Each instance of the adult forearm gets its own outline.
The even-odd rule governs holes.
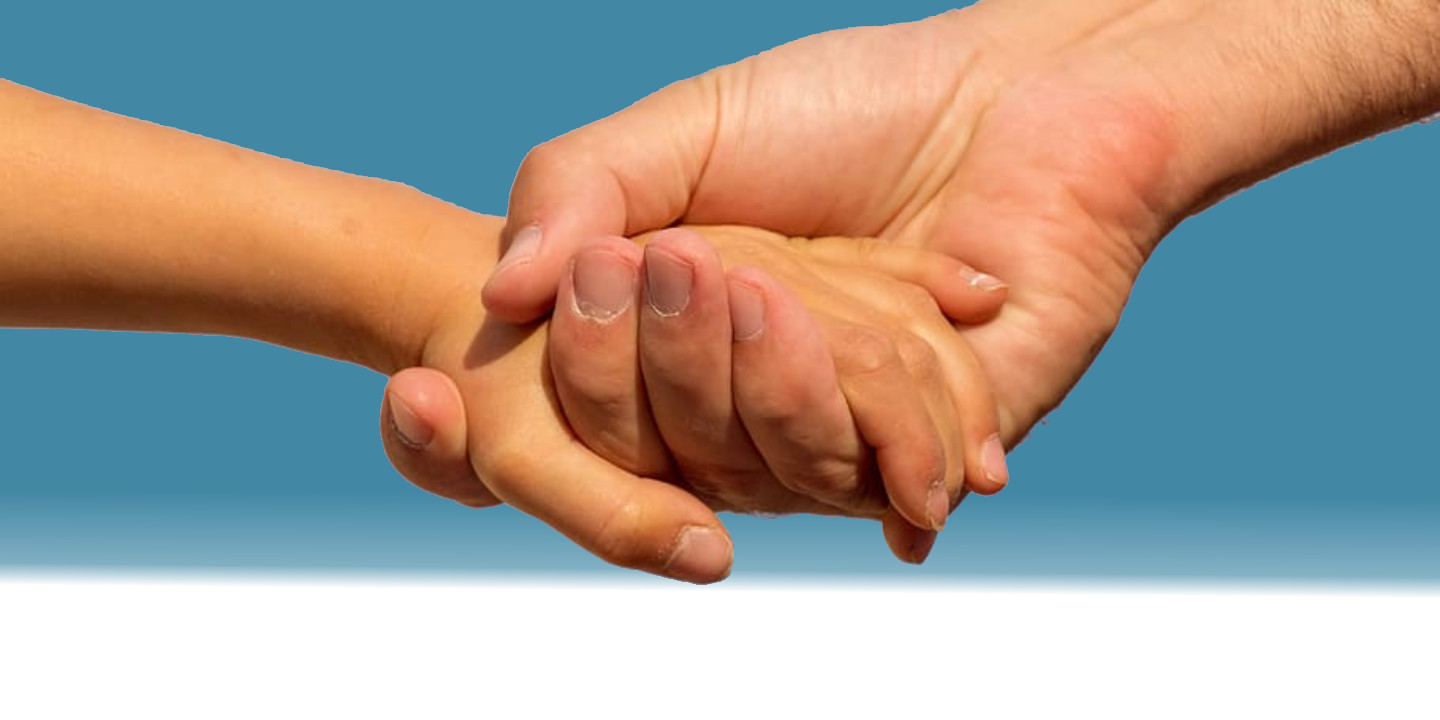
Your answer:
[[[1055,117],[1054,134],[1102,139],[1081,152],[1101,152],[1092,160],[1122,166],[1148,211],[1161,215],[1159,229],[1218,200],[1226,194],[1343,145],[1440,112],[1440,3],[1433,0],[1087,0],[989,0],[934,21],[947,24],[958,42],[978,42],[981,72],[1002,97],[1009,88],[1042,86],[1037,105],[1053,107],[1055,94],[1071,97],[1068,107],[1087,110]]]
[[[1440,112],[1440,2],[1429,0],[1264,0],[1257,2],[1201,2],[1197,0],[1162,0],[1173,22],[1164,32],[1135,34],[1134,58],[1151,67],[1175,108],[1181,153],[1176,171],[1193,189],[1196,209],[1209,205],[1228,193],[1341,146]]]
[[[414,364],[429,326],[414,311],[438,303],[416,295],[443,290],[449,273],[407,284],[407,268],[420,265],[433,274],[418,248],[436,214],[408,210],[438,203],[400,185],[315,168],[76,104],[0,81],[0,281],[0,325],[189,332],[250,337],[387,370]]]

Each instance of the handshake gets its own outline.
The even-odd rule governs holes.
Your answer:
[[[1180,0],[1092,2],[989,0],[916,23],[835,31],[806,38],[665,88],[624,111],[534,148],[518,172],[505,219],[478,215],[397,184],[310,167],[81,106],[0,81],[0,249],[0,325],[209,333],[249,337],[364,365],[389,375],[381,429],[391,463],[419,487],[476,508],[504,502],[539,518],[607,561],[697,583],[728,575],[734,548],[715,512],[836,514],[878,519],[897,558],[920,563],[966,492],[997,493],[1008,480],[1004,453],[1071,390],[1114,330],[1142,267],[1168,230],[1232,192],[1336,147],[1440,112],[1440,12],[1430,0],[1358,5],[1319,0],[1219,4]]]

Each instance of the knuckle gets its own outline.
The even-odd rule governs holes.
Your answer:
[[[889,292],[895,303],[897,311],[901,313],[907,318],[931,318],[941,316],[942,312],[938,303],[928,290],[918,285],[901,282],[896,282]]]
[[[587,369],[583,360],[579,362],[557,362],[551,367],[557,390],[566,414],[582,418],[595,418],[603,424],[615,419],[635,416],[638,407],[637,382],[634,368],[595,367],[598,363],[592,361]]]
[[[536,470],[532,449],[510,443],[492,443],[486,447],[485,451],[477,456],[477,469],[481,480],[494,491],[497,497],[504,500],[506,495],[504,489],[532,475]]]
[[[666,560],[664,548],[648,547],[645,542],[646,532],[651,515],[646,504],[632,493],[620,500],[609,510],[605,519],[591,539],[590,548],[598,557],[614,565],[633,569],[652,570],[661,568]]]
[[[728,370],[726,359],[717,358],[713,348],[677,333],[666,337],[663,331],[675,328],[662,327],[660,332],[648,332],[652,326],[647,325],[640,335],[638,352],[642,375],[648,386],[689,398],[701,398],[712,385],[717,374],[721,368]]]
[[[799,494],[814,498],[830,505],[847,515],[865,517],[877,516],[889,503],[874,469],[855,460],[832,457],[813,457],[776,469],[781,482]]]
[[[897,353],[904,366],[912,375],[922,378],[932,378],[940,375],[941,367],[939,356],[931,344],[919,336],[912,333],[904,333],[896,338]]]
[[[836,349],[836,369],[846,375],[859,376],[868,376],[881,373],[895,366],[900,360],[895,341],[886,333],[870,328],[850,325],[841,331],[839,345]]]
[[[764,498],[763,485],[757,469],[732,467],[727,462],[710,459],[686,458],[681,464],[680,475],[683,482],[710,507],[718,509],[727,509],[763,506]]]
[[[681,486],[713,510],[739,512],[787,512],[794,508],[797,498],[793,491],[774,475],[758,455],[741,456],[731,452],[728,456],[690,457],[677,460]]]
[[[580,443],[597,456],[620,469],[639,476],[663,479],[672,476],[669,455],[657,437],[647,431],[635,415],[617,415],[602,419],[591,416],[572,419],[572,428]]]
[[[867,238],[863,238],[851,243],[847,243],[853,251],[855,260],[860,264],[867,267],[875,264],[883,260],[887,245],[881,241]]]
[[[567,414],[573,414],[579,417],[594,420],[597,424],[606,425],[611,421],[635,415],[636,401],[635,391],[632,383],[627,393],[622,384],[608,381],[598,375],[576,377],[573,383],[569,384],[563,397],[563,404]]]
[[[526,155],[520,164],[519,176],[537,175],[544,175],[559,166],[562,161],[563,149],[558,138],[535,145]]]
[[[824,460],[810,459],[796,461],[783,468],[777,468],[783,483],[802,493],[826,500],[842,499],[859,484],[860,476],[855,467]]]
[[[612,430],[610,424],[592,422],[575,428],[585,445],[601,458],[621,469],[632,473],[645,475],[651,469],[643,458],[638,439],[633,433],[623,430]]]
[[[762,392],[747,392],[737,395],[737,410],[751,422],[762,422],[768,426],[783,424],[804,414],[810,395],[809,388],[800,382],[784,382],[766,386]]]

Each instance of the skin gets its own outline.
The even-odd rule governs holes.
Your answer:
[[[484,296],[495,317],[522,321],[548,313],[575,250],[595,237],[632,234],[678,222],[754,224],[787,235],[856,235],[942,250],[1012,283],[1011,300],[995,322],[962,331],[997,390],[1002,441],[1010,446],[1069,390],[1113,330],[1139,269],[1168,229],[1226,194],[1327,150],[1440,110],[1440,8],[1425,0],[1282,0],[1231,4],[1186,0],[1108,0],[1086,3],[993,0],[925,22],[817,35],[666,89],[621,114],[536,148],[518,175],[504,238],[510,251]],[[225,314],[191,310],[173,328],[242,334],[345,357],[419,361],[354,339],[384,335],[387,305],[369,314],[309,296],[304,288],[280,287],[285,307],[311,310],[261,329],[235,322],[235,312],[267,307],[266,294],[235,293]],[[465,391],[449,376],[420,368],[396,374],[388,395],[409,407],[409,419],[387,413],[386,427],[408,425],[419,450],[395,463],[422,486],[447,477],[464,486]],[[604,530],[602,557],[654,568],[657,547],[682,548],[688,538],[640,531],[666,520],[647,514],[633,535]],[[533,330],[486,335],[487,341],[511,349],[533,340]],[[100,326],[148,326],[132,317],[91,307]],[[84,269],[61,279],[113,291]],[[323,317],[344,332],[302,333],[314,317]],[[643,348],[639,350],[662,375],[664,348]],[[542,230],[539,243],[514,242],[532,225]],[[338,216],[333,210],[305,215],[304,225]],[[326,297],[345,296],[352,287],[338,279]],[[29,304],[41,318],[54,299]],[[590,520],[572,526],[581,534],[598,527]],[[407,228],[429,238],[431,222]],[[297,224],[281,212],[278,226]],[[271,247],[281,257],[295,248]]]
[[[917,23],[829,32],[803,39],[663,89],[632,107],[533,149],[521,169],[512,192],[507,239],[532,226],[543,229],[540,243],[510,243],[507,256],[484,290],[487,305],[497,316],[519,321],[549,310],[566,259],[596,235],[638,232],[678,222],[747,224],[795,235],[857,235],[945,252],[1010,283],[1010,298],[995,322],[960,329],[990,378],[1000,407],[1001,440],[1009,448],[1065,397],[1113,332],[1143,264],[1169,229],[1232,192],[1346,143],[1440,112],[1440,5],[1428,1],[1276,0],[1230,4],[1197,0],[1101,0],[1094,2],[989,0]],[[656,336],[639,338],[647,356],[678,351]]]
[[[0,228],[6,262],[0,266],[0,326],[89,328],[219,334],[257,339],[362,365],[394,374],[382,414],[386,448],[398,467],[427,489],[478,507],[505,501],[542,519],[609,562],[701,583],[720,579],[729,573],[734,549],[715,512],[732,499],[692,494],[681,476],[642,476],[589,450],[566,421],[548,365],[546,324],[512,325],[491,319],[481,304],[481,282],[498,258],[502,219],[478,215],[394,183],[310,167],[61,100],[0,81],[0,193],[8,199]],[[764,354],[730,366],[773,386],[787,377],[808,378],[798,401],[778,409],[741,403],[737,409],[782,419],[817,408],[852,442],[845,455],[824,457],[850,485],[790,486],[781,508],[762,503],[745,509],[822,511],[882,517],[891,546],[906,560],[921,561],[944,517],[926,513],[935,487],[947,509],[962,494],[962,476],[943,459],[958,454],[959,423],[994,427],[994,408],[976,371],[915,362],[924,337],[951,326],[932,301],[927,316],[857,302],[834,290],[836,284],[868,288],[874,298],[938,294],[973,313],[985,313],[935,280],[971,272],[948,258],[846,241],[838,254],[822,243],[787,242],[762,231],[718,227],[661,240],[774,265],[788,285],[752,268],[738,279],[763,289],[774,342],[799,349],[784,366],[766,366]],[[827,344],[822,336],[789,333],[811,314],[830,332],[867,341]],[[874,399],[901,392],[948,401],[895,405]],[[907,436],[887,441],[869,427],[909,427]],[[663,453],[652,435],[649,446],[624,447],[639,457]],[[785,484],[757,466],[752,483]],[[615,242],[634,261],[640,251],[632,242]],[[860,440],[881,448],[873,462]],[[993,310],[1000,298],[992,293],[979,296]],[[645,395],[632,376],[629,396]],[[634,342],[622,357],[634,368]]]
[[[749,267],[734,270],[729,283],[758,287],[777,326],[811,320],[836,341],[818,345],[773,338],[792,358],[781,370],[790,374],[811,373],[806,392],[823,399],[834,395],[833,387],[812,380],[836,381],[851,410],[832,409],[828,416],[852,440],[848,452],[835,459],[841,484],[821,487],[787,486],[759,467],[748,476],[750,492],[718,497],[688,476],[670,471],[662,460],[636,474],[620,470],[660,455],[658,431],[625,437],[614,429],[636,426],[634,416],[606,417],[595,427],[612,433],[610,438],[573,433],[566,423],[565,389],[596,377],[610,377],[610,390],[632,400],[639,382],[633,345],[610,349],[596,334],[570,333],[580,349],[551,341],[550,359],[578,349],[598,358],[583,376],[561,377],[545,365],[545,332],[535,325],[513,326],[484,317],[478,293],[465,293],[453,327],[449,322],[426,345],[424,364],[454,379],[463,398],[485,398],[486,405],[467,404],[468,455],[477,480],[469,483],[457,473],[451,486],[430,490],[484,505],[480,481],[496,499],[547,522],[590,551],[612,563],[694,581],[716,580],[729,570],[729,547],[706,546],[703,566],[681,553],[686,532],[720,538],[720,525],[710,509],[773,512],[812,512],[881,518],[886,539],[898,557],[911,562],[921,562],[963,490],[963,464],[946,463],[966,436],[939,432],[936,428],[975,425],[981,437],[995,430],[994,408],[975,363],[942,365],[925,337],[956,343],[949,323],[932,301],[928,316],[878,299],[917,289],[860,263],[856,242],[813,250],[808,242],[781,243],[773,234],[741,228],[709,228],[703,237],[682,229],[657,236],[655,244],[685,244],[764,265],[766,274]],[[742,414],[763,414],[782,419],[811,416],[804,401],[779,407],[741,404]],[[618,238],[589,251],[613,256],[639,270],[640,249]],[[796,348],[820,353],[818,363],[834,352],[833,375],[815,375]],[[551,338],[578,319],[561,313],[551,326]],[[939,486],[940,508],[932,512],[930,490]],[[860,439],[876,449],[874,471]],[[923,256],[899,254],[901,266]],[[964,348],[945,347],[945,356],[959,356]],[[805,305],[787,300],[793,290]],[[623,322],[626,315],[615,315],[607,323]],[[918,261],[909,273],[924,274]],[[607,448],[599,455],[586,446]]]
[[[845,238],[787,239],[748,228],[708,228],[704,238],[679,228],[660,232],[642,250],[619,238],[593,244],[576,257],[552,319],[550,356],[559,398],[578,437],[618,466],[650,468],[645,474],[674,477],[713,507],[742,512],[806,512],[883,518],[892,548],[902,559],[917,560],[913,547],[933,542],[933,532],[912,540],[904,526],[939,531],[966,485],[995,491],[1004,482],[988,476],[975,449],[997,432],[993,405],[977,364],[931,295],[918,290],[929,276],[953,280],[931,283],[952,307],[974,307],[953,281],[964,268],[879,245]],[[627,271],[629,294],[616,312],[588,312],[580,291],[585,272],[598,262]],[[663,263],[681,271],[692,287],[682,303],[660,298],[653,266]],[[636,332],[666,336],[678,353],[647,354],[635,342]],[[961,432],[955,436],[936,436],[930,417]],[[718,449],[722,460],[697,467],[693,459]],[[906,333],[876,334],[873,327],[908,327]],[[878,273],[876,256],[899,262]],[[895,482],[897,478],[930,478],[922,483]],[[916,389],[948,388],[933,395]],[[663,446],[669,453],[645,454]]]
[[[997,320],[960,329],[990,380],[999,406],[999,437],[981,448],[982,465],[992,477],[1007,478],[1003,454],[1070,391],[1114,331],[1139,272],[1161,239],[1180,222],[1237,190],[1340,146],[1440,112],[1440,6],[1430,0],[1267,0],[1234,4],[1204,0],[988,0],[913,24],[823,32],[668,87],[627,109],[533,149],[515,178],[505,233],[506,255],[483,291],[494,317],[523,322],[550,312],[572,256],[594,238],[638,233],[678,223],[734,223],[766,228],[785,235],[874,236],[890,244],[939,250],[1010,283],[1009,299]],[[671,335],[641,325],[637,339],[651,385],[698,389],[665,368],[685,351]],[[583,417],[582,405],[603,400],[573,394],[566,407]],[[714,465],[722,454],[715,450],[689,458],[697,466]],[[442,397],[445,378],[415,375]]]

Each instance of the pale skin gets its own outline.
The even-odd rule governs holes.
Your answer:
[[[1006,482],[985,468],[980,448],[997,433],[996,416],[978,364],[940,311],[973,312],[996,292],[956,282],[969,268],[934,262],[940,258],[853,239],[790,240],[742,228],[709,228],[705,237],[720,253],[692,233],[676,229],[655,234],[642,252],[620,238],[597,242],[577,255],[550,326],[550,355],[558,396],[578,437],[618,466],[643,468],[646,475],[678,477],[710,506],[738,511],[836,513],[883,518],[887,541],[902,560],[922,561],[958,498],[952,487],[997,492]],[[587,269],[601,263],[625,279],[623,299],[597,313],[581,296]],[[925,493],[886,481],[884,496],[863,471],[872,447],[880,477],[932,477]],[[664,290],[662,262],[680,270],[691,288],[682,299]],[[666,352],[648,353],[634,341],[637,336],[665,339]],[[960,429],[955,437],[933,435],[930,418]],[[909,334],[878,335],[868,327],[908,326]],[[722,449],[724,463],[705,466],[693,460]],[[915,390],[936,385],[950,390],[932,395]],[[917,385],[904,380],[909,375],[937,379]],[[662,440],[669,454],[651,454]]]
[[[970,7],[914,23],[822,33],[673,85],[616,114],[539,146],[525,160],[512,191],[505,258],[485,289],[486,306],[498,317],[521,321],[550,311],[570,258],[596,236],[637,233],[677,223],[738,223],[792,235],[858,235],[947,253],[1010,283],[1010,298],[995,321],[961,329],[992,383],[1000,411],[1000,439],[1008,448],[1063,399],[1113,332],[1144,262],[1171,228],[1232,192],[1342,145],[1440,112],[1440,4],[1429,0],[1267,0],[1229,3],[1204,0],[985,0]],[[644,355],[679,352],[653,334],[638,338]]]
[[[383,412],[386,448],[398,468],[426,489],[477,507],[503,500],[542,519],[607,561],[698,583],[728,575],[734,552],[715,509],[822,512],[883,518],[887,540],[902,559],[921,561],[965,485],[961,446],[996,426],[995,410],[976,363],[926,362],[927,357],[966,358],[934,296],[955,313],[980,318],[995,311],[1004,292],[950,289],[949,279],[975,273],[949,258],[849,240],[786,243],[767,233],[737,227],[674,232],[654,239],[654,247],[702,254],[719,283],[757,294],[767,333],[750,341],[723,372],[743,371],[755,399],[723,410],[755,417],[758,441],[779,446],[767,456],[797,462],[795,472],[753,468],[754,497],[689,492],[685,477],[657,467],[632,469],[592,452],[568,425],[547,366],[546,325],[514,326],[490,320],[481,303],[481,282],[497,262],[502,222],[431,198],[402,185],[314,168],[65,101],[0,81],[0,193],[6,200],[0,231],[7,262],[0,266],[0,326],[89,328],[218,334],[253,338],[390,372],[409,367],[439,374],[393,379]],[[836,433],[834,441],[791,448],[797,413],[820,418]],[[609,252],[639,273],[645,250],[616,238]],[[613,367],[630,366],[628,394],[641,394],[633,338]],[[632,458],[664,456],[656,438],[620,447]],[[719,271],[721,255],[768,267]],[[928,313],[893,303],[893,297],[926,297]],[[780,386],[799,394],[795,402],[764,404]],[[907,396],[911,403],[878,403],[870,398]],[[817,463],[828,472],[805,475]]]
[[[1169,229],[1230,192],[1338,146],[1440,111],[1440,7],[1427,0],[1376,2],[1293,0],[1229,3],[1188,0],[1104,0],[1093,2],[991,0],[918,23],[830,32],[804,39],[666,88],[620,113],[535,148],[518,175],[509,213],[511,236],[534,222],[546,229],[544,241],[509,258],[485,289],[491,311],[516,320],[549,308],[564,260],[590,235],[641,231],[674,222],[741,223],[799,235],[854,234],[946,251],[1009,282],[1012,294],[998,321],[965,330],[999,392],[1005,441],[1011,445],[1066,394],[1114,328],[1142,264]]]
[[[839,31],[812,36],[664,89],[627,110],[539,146],[525,160],[512,191],[504,261],[485,289],[486,306],[499,317],[521,321],[549,311],[573,253],[597,236],[630,234],[681,222],[747,224],[793,235],[860,235],[946,252],[1011,283],[1010,299],[994,322],[961,329],[993,384],[1000,411],[1000,441],[1011,447],[1070,390],[1114,330],[1143,263],[1169,229],[1231,192],[1346,143],[1440,112],[1440,5],[1430,0],[1268,0],[1233,4],[1200,0],[985,0],[969,8],[911,24]],[[404,378],[452,401],[444,378],[416,370]],[[660,333],[639,338],[642,356],[679,353]],[[715,467],[724,455],[700,452],[691,463]],[[585,397],[573,393],[567,407],[583,420]],[[457,408],[438,402],[435,418],[459,416]],[[431,463],[454,466],[460,459],[431,453]],[[983,466],[1003,476],[1003,456]]]
[[[1433,2],[1276,1],[1248,3],[1118,0],[1083,3],[988,0],[963,11],[909,25],[826,33],[674,86],[616,116],[537,148],[518,176],[505,237],[516,253],[486,290],[487,304],[504,318],[521,319],[547,312],[574,251],[588,238],[639,232],[680,221],[760,225],[790,235],[867,235],[951,252],[1012,283],[1012,298],[996,322],[962,331],[996,385],[1004,444],[1011,445],[1070,389],[1112,331],[1144,260],[1170,227],[1229,192],[1332,148],[1440,111],[1440,12]],[[432,438],[412,454],[390,453],[417,484],[472,487],[460,395],[448,377],[418,367],[393,379],[390,397],[405,397],[415,410],[415,434]],[[543,241],[524,247],[513,241],[532,224],[543,229]],[[621,553],[643,555],[648,536],[638,536]],[[728,124],[712,125],[723,100]]]

